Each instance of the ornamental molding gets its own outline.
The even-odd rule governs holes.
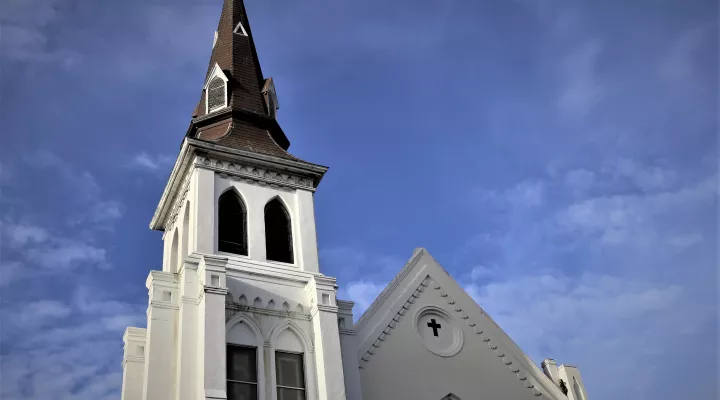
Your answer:
[[[165,225],[165,232],[170,232],[174,229],[177,218],[181,208],[187,197],[187,193],[189,192],[191,176],[192,174],[192,168],[186,168],[183,178],[182,182],[176,195],[173,202],[173,205]]]
[[[314,183],[312,178],[300,176],[266,166],[253,165],[249,163],[241,163],[218,159],[203,155],[198,155],[194,163],[195,167],[207,169],[215,171],[219,176],[237,181],[243,181],[247,183],[289,192],[299,189],[315,191]]]
[[[311,320],[311,316],[307,313],[303,313],[294,311],[288,311],[259,307],[249,306],[245,306],[235,303],[225,302],[226,318],[226,322],[230,320],[234,316],[240,313],[259,314],[270,315],[280,317],[300,320],[307,321]]]
[[[513,362],[508,355],[498,344],[499,342],[491,338],[489,334],[478,327],[470,318],[442,288],[439,284],[431,279],[428,275],[408,298],[389,323],[382,331],[378,337],[366,351],[359,361],[359,368],[364,369],[368,364],[377,350],[392,332],[403,317],[410,311],[417,300],[428,287],[432,287],[433,290],[439,291],[440,297],[444,299],[460,320],[465,322],[473,331],[481,341],[485,342],[490,349],[494,352],[497,360],[505,365],[527,389],[531,390],[534,396],[541,398],[542,394],[529,379],[529,375],[522,372],[518,365]]]

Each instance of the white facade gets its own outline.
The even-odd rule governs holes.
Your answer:
[[[124,336],[122,400],[177,399],[227,399],[226,346],[232,344],[255,348],[257,364],[257,399],[272,400],[278,399],[275,354],[279,351],[303,354],[306,400],[476,399],[514,399],[544,397],[554,399],[588,400],[578,370],[571,366],[556,366],[551,359],[543,363],[544,374],[424,250],[419,250],[357,323],[353,325],[352,302],[337,300],[335,279],[320,273],[316,238],[313,193],[327,168],[228,148],[186,138],[150,227],[165,230],[163,271],[151,271],[146,282],[149,295],[146,329],[129,327]],[[247,212],[248,256],[218,252],[218,198],[228,190],[234,190],[243,199]],[[283,203],[291,218],[294,263],[267,261],[265,251],[264,206],[275,197]],[[562,378],[570,392],[565,396],[559,388]]]

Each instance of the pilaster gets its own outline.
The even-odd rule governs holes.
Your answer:
[[[157,271],[151,271],[146,282],[149,293],[149,306],[147,310],[147,335],[145,353],[145,366],[143,400],[170,399],[174,397],[175,387],[175,374],[177,339],[176,331],[177,327],[178,300],[177,275],[172,273]]]
[[[198,343],[200,347],[199,356],[200,373],[202,385],[202,399],[226,399],[226,339],[225,316],[225,297],[227,293],[226,270],[228,258],[204,255],[198,267],[198,275],[200,292],[199,313],[199,328]]]
[[[345,400],[346,397],[338,322],[338,309],[335,296],[335,279],[323,276],[313,276],[305,287],[311,299],[311,320],[314,333],[315,364],[317,370],[318,392],[319,400]]]
[[[361,379],[359,369],[359,362],[357,352],[357,348],[356,333],[354,328],[352,308],[355,302],[349,301],[337,300],[338,314],[338,325],[340,337],[341,353],[346,394],[347,400],[362,400]]]
[[[200,258],[190,254],[184,262],[178,276],[179,295],[178,336],[176,380],[178,389],[176,399],[181,400],[187,400],[196,399],[198,383],[198,319],[200,296],[201,292],[197,274]]]
[[[318,252],[317,243],[313,192],[306,190],[296,190],[297,207],[296,213],[297,217],[297,222],[295,225],[299,234],[295,233],[298,237],[297,243],[301,253],[296,258],[301,269],[310,272],[319,272]]]
[[[123,366],[123,376],[121,396],[121,400],[141,400],[143,397],[143,393],[145,361],[146,333],[146,329],[132,327],[128,327],[123,335],[124,351],[122,366]]]

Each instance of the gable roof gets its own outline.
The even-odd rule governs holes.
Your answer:
[[[462,288],[449,274],[424,248],[417,248],[410,259],[402,269],[381,293],[356,323],[356,333],[358,341],[358,357],[360,361],[360,368],[370,367],[373,355],[382,351],[383,343],[392,332],[402,318],[407,318],[406,313],[413,308],[413,304],[427,290],[437,290],[456,314],[459,320],[471,327],[475,335],[465,339],[483,341],[495,353],[497,365],[514,374],[520,382],[535,396],[543,396],[554,399],[567,399],[560,390],[530,359],[492,319]]]

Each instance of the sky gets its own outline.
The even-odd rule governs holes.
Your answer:
[[[280,105],[279,120],[291,142],[290,152],[302,159],[330,167],[315,196],[321,271],[338,279],[339,297],[354,300],[357,319],[418,247],[425,247],[538,365],[546,356],[579,367],[592,400],[627,398],[646,400],[718,398],[718,43],[718,4],[710,0],[571,1],[567,0],[363,0],[245,0],[264,75],[274,77]],[[145,327],[146,277],[150,269],[162,269],[162,234],[148,228],[201,91],[222,0],[129,0],[123,1],[5,0],[0,7],[0,399],[102,399],[119,398],[123,332],[126,325]]]

